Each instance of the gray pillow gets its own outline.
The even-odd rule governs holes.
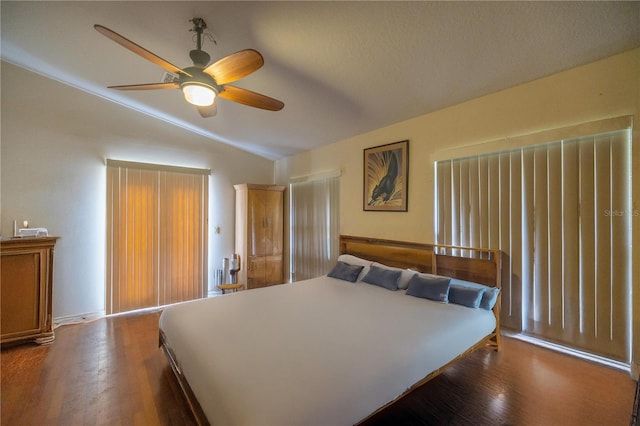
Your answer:
[[[361,280],[368,272],[373,261],[366,260],[353,255],[343,254],[338,257],[338,259],[336,260],[344,262],[350,265],[354,265],[363,266],[363,268],[360,273],[357,281]]]
[[[466,287],[455,285],[451,285],[449,291],[449,303],[453,303],[472,308],[479,308],[483,293],[486,291],[482,288],[478,288]]]
[[[451,278],[451,286],[455,285],[465,287],[484,289],[484,293],[482,294],[482,298],[480,304],[480,308],[488,310],[492,310],[496,303],[497,299],[500,289],[493,287],[486,286],[478,283]]]
[[[496,303],[498,295],[500,290],[494,287],[488,287],[484,289],[484,290],[480,304],[480,308],[488,310],[492,310]]]
[[[327,275],[330,277],[352,282],[354,282],[357,280],[358,276],[363,268],[363,266],[359,265],[351,265],[344,262],[338,261],[334,267]]]
[[[445,277],[425,276],[427,275],[416,274],[410,279],[406,293],[406,294],[417,297],[443,302],[447,302],[449,290],[450,278]]]
[[[394,270],[380,267],[372,265],[368,273],[364,277],[362,281],[367,283],[383,287],[394,291],[398,289],[398,282],[400,278],[401,274],[401,270]]]
[[[412,276],[418,272],[410,269],[405,269],[393,267],[388,266],[377,262],[374,262],[370,265],[379,267],[385,269],[401,271],[401,274],[397,284],[397,288],[400,289],[406,290],[408,286],[408,283]]]

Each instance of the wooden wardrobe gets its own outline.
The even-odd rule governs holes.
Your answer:
[[[236,233],[235,250],[240,256],[241,268],[238,274],[238,283],[246,284],[246,289],[259,288],[284,282],[283,236],[284,218],[284,186],[251,184],[234,185],[236,192]]]

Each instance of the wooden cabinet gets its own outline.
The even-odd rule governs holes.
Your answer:
[[[238,282],[245,283],[247,289],[262,287],[284,283],[283,266],[284,186],[248,184],[234,185],[236,192],[236,252],[240,255],[241,263],[241,269],[238,274]]]
[[[19,238],[0,241],[0,289],[1,295],[0,328],[1,332],[0,343],[4,343],[33,340],[40,344],[52,342],[54,338],[52,319],[53,255],[57,237],[40,237],[36,238]]]

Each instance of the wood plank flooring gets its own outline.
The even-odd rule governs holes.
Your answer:
[[[49,346],[24,345],[3,349],[0,354],[1,392],[0,420],[2,425],[192,425],[193,421],[163,352],[158,346],[158,312],[104,318],[88,323],[61,327],[56,330],[56,341]],[[367,426],[380,425],[629,425],[636,383],[625,373],[505,337],[501,354],[486,350],[479,351],[367,421]]]

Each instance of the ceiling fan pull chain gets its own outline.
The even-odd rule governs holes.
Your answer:
[[[208,32],[204,32],[206,33],[203,33],[203,37],[205,37],[212,41],[214,45],[217,45],[217,42],[212,33]]]

